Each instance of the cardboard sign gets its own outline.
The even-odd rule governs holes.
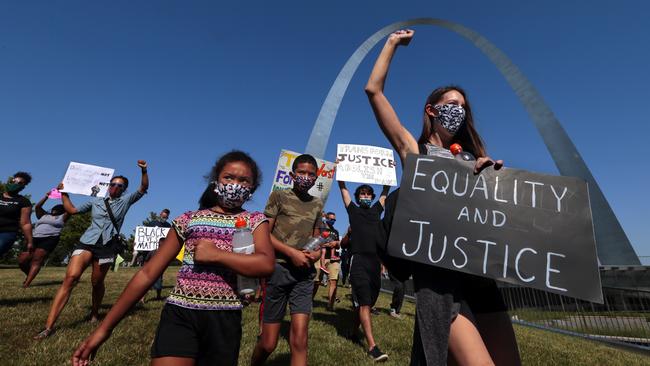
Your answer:
[[[156,250],[159,244],[159,240],[166,237],[169,230],[169,228],[157,227],[138,226],[135,228],[134,239],[134,251],[149,251]]]
[[[60,191],[70,193],[85,195],[93,197],[105,197],[109,186],[110,181],[114,173],[114,169],[74,162],[70,162],[69,166],[63,179],[64,189]]]
[[[290,189],[293,187],[293,180],[289,174],[291,170],[294,159],[302,153],[299,153],[287,150],[282,150],[278,162],[271,191]],[[335,164],[327,161],[316,158],[318,166],[317,173],[317,179],[314,186],[309,191],[310,195],[321,198],[324,202],[326,201],[333,181],[335,170]]]
[[[342,181],[371,184],[397,186],[396,169],[396,163],[394,157],[393,150],[379,147],[363,145],[337,144],[337,180]]]
[[[490,167],[478,175],[473,175],[473,163],[431,156],[409,155],[406,161],[388,245],[389,255],[418,262],[535,288],[599,303],[603,302],[591,213],[586,182],[576,178],[546,175],[505,168],[497,171]]]

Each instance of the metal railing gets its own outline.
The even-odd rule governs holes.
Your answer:
[[[625,346],[629,346],[646,351],[650,351],[650,266],[616,267],[601,267],[604,303],[599,304],[524,287],[502,283],[499,286],[513,323],[520,324]],[[405,283],[406,298],[413,299],[414,293],[411,279]],[[387,279],[382,279],[382,291],[392,292],[392,283]]]

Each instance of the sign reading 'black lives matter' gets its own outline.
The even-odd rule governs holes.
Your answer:
[[[430,156],[408,155],[406,162],[388,246],[389,255],[418,262],[496,279],[595,302],[603,302],[587,186],[585,182],[576,178],[545,175],[505,168],[498,171],[488,167],[479,175],[473,175],[473,163]]]

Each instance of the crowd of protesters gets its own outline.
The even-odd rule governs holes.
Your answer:
[[[91,266],[92,304],[87,319],[99,325],[77,348],[72,359],[74,365],[86,365],[130,309],[143,299],[152,286],[162,300],[162,274],[180,251],[184,252],[174,286],[165,301],[150,353],[152,365],[237,365],[242,333],[242,308],[250,302],[238,293],[238,276],[260,278],[260,332],[249,364],[262,365],[276,349],[288,306],[290,316],[289,339],[291,365],[307,365],[309,324],[319,287],[326,287],[326,310],[335,312],[340,303],[337,286],[350,286],[354,317],[346,337],[366,347],[365,353],[376,362],[390,358],[375,341],[371,319],[380,290],[383,267],[394,288],[389,315],[400,320],[405,280],[412,277],[416,294],[416,314],[411,365],[444,365],[450,360],[458,364],[520,364],[515,337],[494,281],[442,269],[402,262],[386,257],[385,248],[398,190],[390,194],[388,185],[377,196],[371,185],[359,185],[352,195],[342,180],[338,187],[350,222],[343,237],[335,227],[336,213],[323,211],[325,202],[309,193],[317,180],[318,164],[313,156],[304,154],[294,158],[291,169],[292,188],[271,192],[263,212],[249,212],[243,207],[261,183],[261,169],[247,153],[234,150],[216,159],[197,209],[188,211],[167,222],[170,212],[166,209],[146,225],[171,229],[154,251],[133,253],[132,265],[142,265],[100,323],[99,311],[104,295],[106,274],[118,255],[126,249],[119,232],[130,207],[146,195],[149,185],[146,161],[137,161],[142,176],[138,188],[129,193],[129,179],[120,175],[111,178],[106,199],[95,197],[75,207],[67,193],[61,193],[62,202],[46,211],[43,207],[50,196],[46,194],[34,207],[37,220],[32,228],[32,203],[19,193],[33,180],[29,173],[15,172],[0,196],[0,257],[10,250],[21,234],[26,250],[19,255],[19,267],[25,274],[24,287],[29,287],[48,256],[58,244],[64,224],[72,215],[90,212],[91,223],[72,250],[64,278],[53,299],[43,329],[32,338],[39,340],[53,336],[56,322],[84,271]],[[489,166],[499,169],[503,163],[489,158],[474,125],[471,109],[464,90],[455,86],[436,88],[424,104],[422,134],[417,140],[403,125],[383,92],[389,66],[397,48],[410,42],[414,31],[404,29],[390,35],[376,62],[365,89],[382,132],[403,161],[409,152],[451,159],[450,144],[459,143],[474,156],[476,173]],[[249,231],[255,248],[249,255],[232,251],[234,229]],[[320,247],[306,251],[305,244],[315,237],[328,238]],[[480,300],[471,293],[482,293]]]

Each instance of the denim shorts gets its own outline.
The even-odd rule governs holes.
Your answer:
[[[15,241],[17,236],[17,232],[0,232],[0,257],[4,256],[5,253],[9,251],[12,247]]]

